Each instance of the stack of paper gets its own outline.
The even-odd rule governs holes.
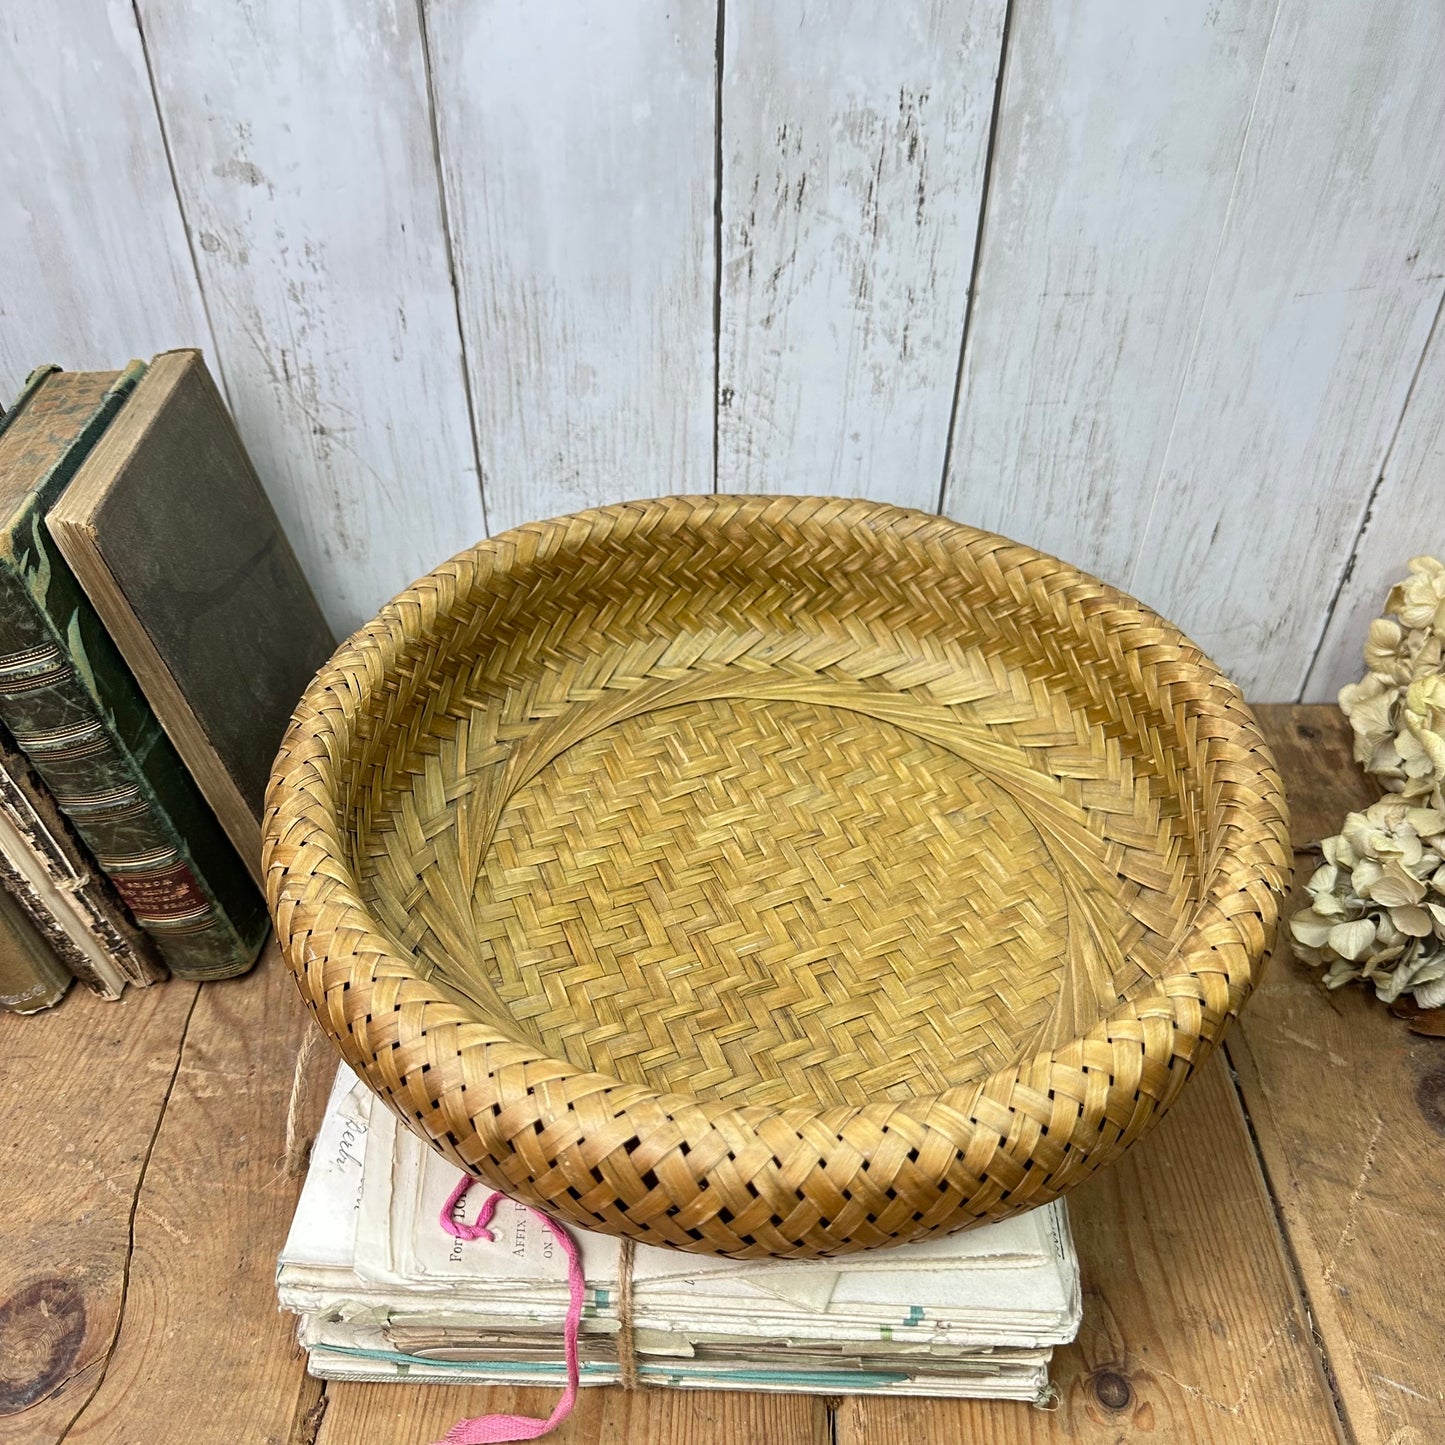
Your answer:
[[[1043,1398],[1052,1346],[1072,1340],[1081,1318],[1078,1268],[1061,1203],[950,1238],[825,1261],[735,1261],[638,1246],[633,1274],[633,1325],[640,1375],[647,1384],[797,1392]],[[562,1380],[566,1260],[546,1229],[528,1211],[504,1201],[493,1219],[494,1242],[457,1240],[439,1228],[438,1215],[457,1178],[455,1170],[406,1130],[343,1067],[333,1091],[277,1277],[281,1305],[301,1315],[299,1331],[313,1373],[327,1378],[475,1380],[518,1384]],[[579,1348],[584,1384],[616,1381],[618,1240],[575,1230],[588,1286]],[[465,1206],[470,1219],[487,1191],[479,1184]]]

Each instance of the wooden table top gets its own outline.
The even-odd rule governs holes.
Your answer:
[[[1060,1404],[1051,1412],[1013,1403],[586,1389],[556,1444],[697,1442],[701,1445],[872,1445],[878,1442],[1044,1445],[1048,1442],[1358,1442],[1362,1445],[1432,1445],[1445,1440],[1445,1299],[1439,1263],[1445,1228],[1445,1043],[1415,1036],[1358,989],[1325,996],[1283,946],[1241,1021],[1157,1131],[1069,1198],[1086,1291],[1081,1335],[1054,1358]],[[244,981],[199,986],[178,981],[107,1004],[79,991],[50,1013],[25,1020],[0,1014],[0,1200],[0,1438],[15,1445],[191,1445],[257,1441],[272,1445],[428,1445],[461,1416],[501,1410],[547,1415],[555,1390],[392,1384],[328,1384],[306,1378],[291,1319],[276,1310],[273,1271],[299,1188],[282,1170],[283,1120],[305,1016],[279,960],[271,955]],[[1283,770],[1300,846],[1334,830],[1346,810],[1371,800],[1339,713],[1323,706],[1259,709]]]

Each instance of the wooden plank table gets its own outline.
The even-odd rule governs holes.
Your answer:
[[[1445,1439],[1445,1310],[1437,1261],[1445,1222],[1445,1043],[1415,1036],[1360,991],[1325,996],[1283,947],[1238,1028],[1153,1135],[1070,1197],[1087,1296],[1079,1340],[1056,1356],[1057,1409],[1012,1404],[587,1389],[557,1445],[689,1445],[1082,1442],[1359,1442],[1365,1445],[1432,1445]],[[283,1169],[283,1116],[304,1017],[278,959],[271,955],[248,979],[219,985],[168,984],[107,1005],[79,992],[47,1016],[0,1019],[0,1199],[0,1439],[20,1445],[198,1445],[259,1441],[271,1445],[427,1445],[461,1415],[500,1410],[547,1414],[554,1391],[443,1386],[330,1384],[310,1380],[274,1298],[273,1269],[298,1189]],[[1351,761],[1345,724],[1332,708],[1262,708],[1286,778],[1300,847],[1329,831],[1370,793]]]

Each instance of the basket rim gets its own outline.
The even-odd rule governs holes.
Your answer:
[[[553,1124],[575,1106],[549,1085],[563,1079],[584,1093],[603,1094],[612,1112],[647,1106],[748,1136],[769,1119],[797,1130],[822,1128],[841,1139],[860,1126],[910,1119],[925,1127],[945,1119],[952,1134],[983,1133],[994,1148],[1014,1137],[1013,1098],[1021,1088],[1052,1098],[1049,1078],[1061,1064],[1090,1071],[1090,1055],[1129,1039],[1147,1054],[1146,1036],[1169,1027],[1173,1052],[1189,1067],[1169,1070],[1168,1086],[1148,1104],[1149,1119],[1127,1124],[1130,1141],[1166,1109],[1189,1074],[1203,1061],[1252,990],[1272,945],[1291,876],[1287,811],[1274,759],[1241,692],[1185,634],[1141,601],[1037,549],[938,515],[860,499],[715,494],[629,501],[526,524],[468,546],[399,593],[339,647],[305,690],[282,741],[265,799],[262,867],[279,941],[305,1001],[349,1064],[385,1095],[412,1105],[408,1121],[462,1168],[488,1178],[487,1166],[460,1152],[445,1120],[431,1120],[407,1079],[425,1066],[452,1072],[459,1054],[478,1047],[496,1054],[497,1098],[470,1098],[467,1121],[489,1148],[487,1118],[527,1097],[540,1119]],[[1207,863],[1189,927],[1170,951],[1164,971],[1064,1046],[1041,1046],[1019,1061],[966,1084],[887,1102],[783,1107],[728,1103],[636,1084],[588,1070],[502,1033],[457,1004],[384,934],[361,897],[319,764],[350,751],[361,706],[416,639],[410,625],[436,575],[459,565],[492,575],[584,534],[620,528],[644,537],[650,515],[664,507],[688,507],[687,522],[796,520],[819,525],[884,527],[908,542],[950,551],[965,544],[996,544],[1023,560],[1046,560],[1066,585],[1090,588],[1189,655],[1191,674],[1207,686],[1184,706],[1198,720],[1227,710],[1234,733],[1249,740],[1255,791],[1278,802],[1271,818],[1236,810]],[[348,1016],[377,988],[394,1002],[389,1057],[358,1046]],[[346,964],[348,1003],[318,985],[308,966],[322,959]],[[1140,1109],[1138,1068],[1123,1093],[1111,1070],[1105,1105]],[[556,1210],[550,1197],[492,1178],[514,1195]],[[1224,974],[1228,986],[1220,1007],[1219,989],[1203,976]],[[1213,763],[1203,755],[1199,770],[1207,780]],[[1251,861],[1240,855],[1250,848],[1265,850]],[[1235,966],[1220,967],[1222,950]]]

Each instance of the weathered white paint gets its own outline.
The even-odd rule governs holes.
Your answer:
[[[1127,580],[1136,557],[1222,232],[1274,14],[1274,0],[1233,0],[1181,5],[1140,5],[1127,0],[1054,0],[1015,6],[1001,100],[987,215],[945,502],[948,515],[1025,540],[1119,584]]]
[[[728,0],[722,94],[723,244],[719,386],[719,489],[863,495],[933,510],[937,505],[977,230],[980,192],[1000,49],[1004,0],[898,0],[884,11],[865,0]]]
[[[1356,674],[1359,637],[1410,554],[1445,548],[1445,337],[1420,358],[1445,288],[1444,10],[1399,0],[1200,0],[1013,3],[991,174],[982,184],[1004,0],[911,0],[883,9],[848,0],[730,0],[719,91],[717,5],[423,0],[392,0],[312,5],[139,0],[140,32],[129,0],[57,0],[0,18],[0,117],[12,142],[0,158],[0,386],[11,388],[35,361],[108,366],[174,344],[201,344],[217,363],[250,448],[334,622],[347,630],[411,577],[483,532],[481,453],[492,529],[591,503],[715,484],[734,489],[855,492],[933,507],[953,421],[947,510],[1062,553],[1139,592],[1193,632],[1259,698],[1295,695],[1321,696]],[[967,302],[981,192],[987,195],[977,297]]]
[[[1313,700],[1331,700],[1345,683],[1357,681],[1363,673],[1362,649],[1370,620],[1382,614],[1388,589],[1406,575],[1408,559],[1423,553],[1445,558],[1445,326],[1439,316],[1354,549],[1338,599],[1306,683],[1305,694]]]
[[[542,7],[519,0],[428,0],[427,19],[443,173],[456,260],[490,526],[494,532],[527,520],[627,498],[713,488],[713,229],[716,14],[713,4],[661,5],[652,0],[558,0]]]
[[[48,4],[6,6],[0,18],[0,113],[6,139],[0,155],[0,404],[7,404],[30,368],[47,361],[73,368],[108,369],[168,347],[211,344],[203,307],[166,161],[144,57],[129,0],[55,0]]]
[[[1363,6],[1351,0],[1282,0],[1224,232],[1138,556],[1128,581],[1131,588],[1181,624],[1258,700],[1294,698],[1303,686],[1312,653],[1439,305],[1445,273],[1445,90],[1438,67],[1445,50],[1445,8],[1399,0]]]
[[[240,429],[333,625],[348,632],[415,576],[483,534],[484,528],[436,178],[421,39],[414,0],[368,0],[303,6],[279,0],[217,5],[198,0],[141,0],[143,26],[185,212],[192,230],[219,355]]]

